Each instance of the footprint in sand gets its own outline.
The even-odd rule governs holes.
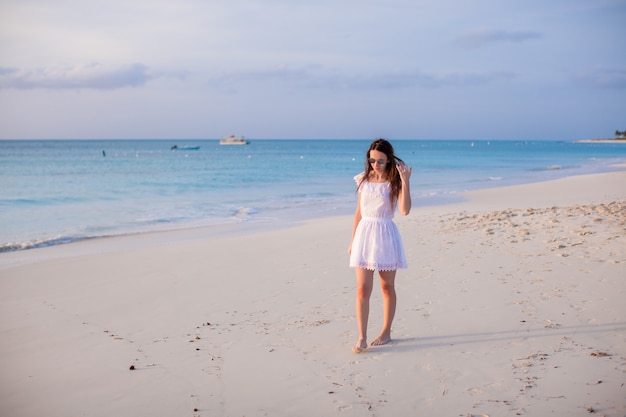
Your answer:
[[[481,394],[483,393],[483,389],[479,387],[473,387],[465,390],[471,394]]]
[[[342,412],[344,412],[352,408],[352,406],[350,405],[341,405],[337,407],[337,411]]]

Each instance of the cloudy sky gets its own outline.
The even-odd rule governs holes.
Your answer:
[[[612,136],[616,129],[626,131],[626,0],[126,0],[0,0],[0,139],[43,138],[217,138],[233,132],[253,138],[372,138],[382,136],[392,139],[577,139]]]

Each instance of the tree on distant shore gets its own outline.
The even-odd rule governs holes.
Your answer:
[[[619,132],[621,131],[617,130],[615,132],[615,136],[618,137],[626,138],[626,130]]]

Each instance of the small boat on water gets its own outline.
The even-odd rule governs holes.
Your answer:
[[[232,134],[221,139],[220,142],[221,145],[245,145],[249,143],[247,139],[246,140],[244,136],[236,136]]]
[[[200,146],[190,146],[182,145],[184,146],[173,145],[171,148],[171,150],[187,150],[185,151],[194,150],[199,150],[200,148]]]

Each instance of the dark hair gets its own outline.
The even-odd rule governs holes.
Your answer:
[[[370,157],[370,151],[375,150],[383,153],[387,156],[388,162],[386,168],[387,179],[391,186],[391,195],[392,203],[396,201],[399,195],[402,186],[402,182],[396,165],[399,163],[403,163],[403,161],[395,155],[393,147],[389,141],[379,138],[372,142],[366,154],[365,163],[365,173],[358,185],[357,190],[358,190],[363,182],[368,180],[371,172],[373,170],[371,165],[368,160]]]

